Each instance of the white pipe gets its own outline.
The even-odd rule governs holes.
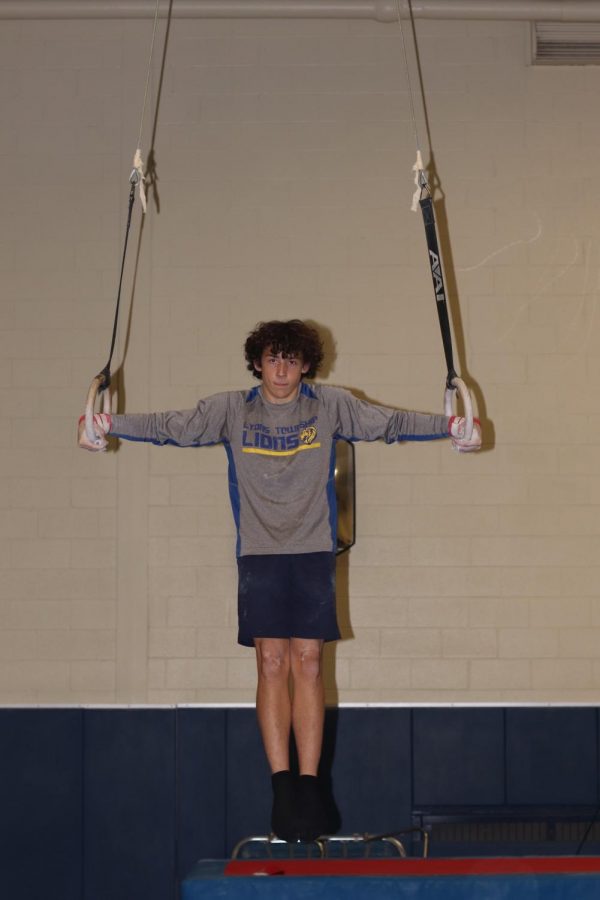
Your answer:
[[[593,22],[600,21],[600,3],[596,0],[411,0],[414,18],[448,19],[476,19],[566,21],[577,22]]]
[[[372,19],[382,22],[393,22],[397,20],[397,0],[172,0],[172,16],[179,18],[353,18]],[[414,18],[441,19],[480,19],[600,22],[600,2],[596,0],[412,0]],[[0,0],[0,19],[97,19],[150,18],[154,16],[156,0]],[[408,17],[408,0],[398,0],[402,17]],[[165,18],[169,5],[169,0],[160,0],[160,15]]]
[[[172,16],[179,18],[352,18],[373,19],[384,22],[397,21],[397,8],[395,0],[172,0]],[[156,0],[80,0],[0,0],[0,19],[55,19],[154,18],[156,6]],[[169,0],[161,0],[159,16],[165,17],[169,8]]]

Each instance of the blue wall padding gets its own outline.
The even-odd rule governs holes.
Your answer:
[[[481,804],[498,805],[505,802],[504,765],[504,710],[497,708],[450,708],[446,709],[418,708],[413,711],[414,783],[414,802],[417,807],[436,805],[460,805]]]
[[[592,708],[508,708],[506,712],[507,769],[507,803],[544,804],[581,804],[598,802],[598,757],[597,710]]]
[[[175,862],[176,833],[175,750],[175,728],[176,714],[174,709],[94,709],[85,711],[84,750],[84,866],[85,900],[131,900],[135,898],[171,900],[176,896]]]
[[[267,834],[270,830],[271,794],[270,772],[262,746],[254,709],[228,710],[227,723],[227,747],[226,754],[227,776],[226,807],[227,811],[226,834],[227,856],[243,835]]]
[[[80,709],[35,709],[5,709],[0,711],[0,897],[10,900],[47,900],[51,897],[63,900],[82,900],[82,724],[83,714]]]
[[[177,708],[59,709],[0,709],[0,898],[21,900],[176,900],[180,881],[198,859],[227,857],[240,838],[268,832],[271,800],[269,776],[253,708]],[[411,824],[415,811],[471,806],[494,815],[504,807],[544,807],[560,804],[585,822],[600,801],[597,708],[364,708],[329,709],[326,719],[321,781],[334,799],[341,833],[398,831]],[[465,852],[503,852],[496,847],[482,844]],[[584,849],[588,854],[597,850],[597,836]],[[558,844],[549,853],[575,852]]]
[[[179,877],[185,875],[198,858],[198,847],[208,858],[224,858],[228,852],[226,839],[227,815],[227,711],[223,709],[206,709],[180,708],[176,714],[177,789],[177,869]]]
[[[330,711],[329,751],[332,757],[332,773],[333,793],[340,813],[342,833],[366,832],[379,833],[398,830],[411,825],[412,766],[411,761],[411,713],[409,709],[389,708],[349,708]]]

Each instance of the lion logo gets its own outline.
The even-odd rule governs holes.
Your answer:
[[[317,435],[317,430],[315,426],[306,426],[300,433],[300,441],[305,444],[309,445],[313,443]]]

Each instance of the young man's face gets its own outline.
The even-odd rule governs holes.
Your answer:
[[[256,370],[262,373],[262,389],[264,398],[271,403],[287,403],[296,397],[302,376],[309,370],[309,363],[304,363],[301,356],[284,356],[280,353],[274,355],[268,347],[263,353],[261,359],[254,362]]]

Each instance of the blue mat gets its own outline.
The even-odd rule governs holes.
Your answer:
[[[260,897],[281,900],[318,900],[322,898],[341,898],[347,900],[406,898],[413,900],[534,900],[598,900],[600,896],[600,873],[593,872],[493,874],[379,875],[279,875],[225,875],[225,869],[229,861],[213,861],[199,861],[182,885],[181,900],[247,900]]]

